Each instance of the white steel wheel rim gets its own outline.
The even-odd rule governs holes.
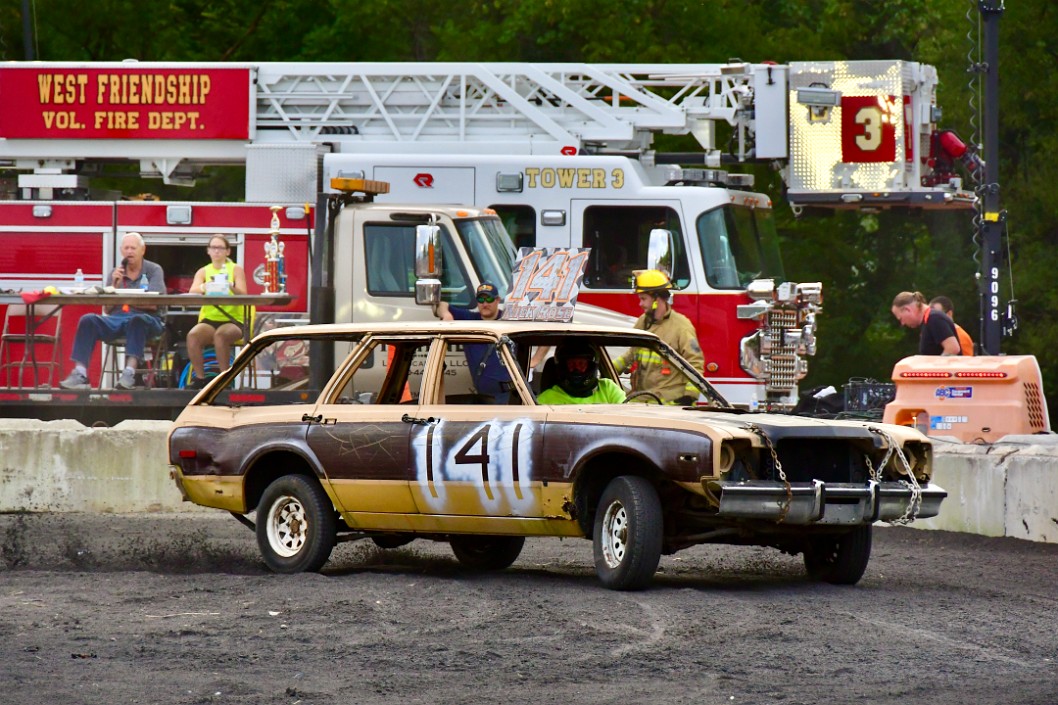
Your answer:
[[[619,567],[623,561],[628,547],[628,514],[623,504],[615,501],[608,506],[603,518],[602,533],[602,553],[607,566],[612,569]]]
[[[304,506],[298,499],[292,496],[284,496],[279,498],[273,503],[266,526],[269,544],[274,552],[283,557],[291,557],[297,555],[305,545],[308,532],[308,524]]]

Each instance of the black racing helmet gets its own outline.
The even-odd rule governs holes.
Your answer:
[[[561,342],[556,350],[555,356],[558,368],[558,383],[560,387],[573,397],[589,397],[597,386],[599,375],[595,349],[587,341],[576,339]]]

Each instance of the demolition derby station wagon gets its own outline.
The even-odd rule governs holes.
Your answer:
[[[651,583],[662,555],[704,543],[766,546],[803,557],[809,578],[836,584],[857,584],[868,565],[874,522],[904,523],[937,515],[946,491],[931,483],[932,449],[929,439],[912,428],[873,422],[815,419],[734,409],[695,369],[652,333],[623,328],[500,320],[358,325],[331,324],[281,328],[258,335],[231,366],[203,389],[178,417],[168,438],[171,475],[187,501],[227,511],[254,531],[266,565],[278,573],[321,570],[338,541],[368,539],[386,549],[421,539],[449,542],[457,560],[469,570],[503,570],[517,559],[527,536],[583,537],[592,541],[597,575],[609,589],[643,589]],[[623,371],[629,359],[659,364],[694,388],[693,403],[667,404],[651,391],[636,389],[636,371]],[[499,394],[484,394],[479,383],[485,366],[467,361],[487,359],[502,379]],[[537,375],[529,363],[541,346],[556,351]]]

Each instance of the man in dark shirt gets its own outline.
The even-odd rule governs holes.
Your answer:
[[[498,357],[495,344],[473,343],[464,345],[464,352],[477,393],[493,397],[494,403],[501,404],[507,403],[510,387],[510,375]],[[445,301],[437,304],[434,313],[442,320],[497,320],[503,317],[499,305],[499,290],[493,283],[483,282],[476,290],[477,309],[470,309],[448,305]]]
[[[919,355],[939,355],[952,356],[961,354],[961,349],[953,321],[943,313],[930,308],[924,296],[919,292],[902,292],[894,298],[891,310],[895,318],[904,326],[911,328],[920,328]]]

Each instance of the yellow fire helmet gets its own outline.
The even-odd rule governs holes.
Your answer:
[[[659,270],[655,269],[651,269],[638,272],[635,277],[635,293],[656,293],[669,290],[672,286],[671,282],[666,274]]]

